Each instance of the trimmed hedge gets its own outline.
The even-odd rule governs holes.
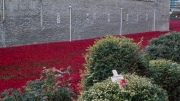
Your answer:
[[[144,77],[140,77],[136,75],[132,74],[134,75],[124,75],[125,79],[126,79],[128,84],[126,86],[124,90],[119,89],[119,85],[117,83],[113,83],[110,79],[104,80],[106,81],[96,83],[86,91],[82,92],[82,93],[78,101],[168,101],[167,94],[165,90],[155,84],[152,84],[150,79]]]
[[[83,79],[82,83],[84,87],[85,91],[86,90],[95,83],[106,79],[111,76],[112,76],[112,70],[115,69],[119,72],[117,73],[132,73],[138,70],[139,55],[140,49],[139,45],[135,43],[132,39],[123,37],[121,37],[107,36],[107,37],[96,40],[93,46],[92,46],[87,49],[87,53],[85,56],[86,62],[85,66],[87,70],[88,73],[83,75]]]
[[[174,61],[180,63],[180,32],[172,32],[164,35],[162,35],[158,38],[155,38],[151,40],[150,39],[150,44],[146,47],[144,52],[149,55],[149,56],[151,60],[160,59],[165,59]]]
[[[149,63],[149,68],[147,74],[148,77],[154,78],[155,83],[161,86],[166,90],[167,90],[168,95],[169,97],[169,101],[180,101],[180,64],[178,64],[169,60],[166,60],[162,59],[164,60],[151,60]]]

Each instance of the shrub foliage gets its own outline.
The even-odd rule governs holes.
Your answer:
[[[92,87],[89,88],[89,90],[82,92],[82,94],[78,100],[81,101],[168,101],[167,94],[165,90],[155,84],[152,84],[150,79],[144,77],[140,77],[136,75],[127,75],[129,74],[125,75],[125,79],[126,79],[128,84],[126,86],[124,90],[119,89],[119,85],[117,83],[113,83],[110,79],[105,80],[102,82],[95,83]]]
[[[76,98],[76,94],[69,88],[68,89],[69,84],[68,81],[59,81],[63,74],[69,73],[68,70],[69,72],[68,68],[66,72],[62,72],[54,68],[52,68],[48,69],[44,68],[41,78],[33,81],[28,81],[26,86],[24,88],[24,92],[21,91],[21,89],[16,90],[14,89],[9,89],[1,93],[0,98],[1,101],[72,101],[74,97],[75,98]]]
[[[168,95],[169,97],[169,101],[180,101],[180,65],[176,63],[169,60],[151,60],[149,63],[149,69],[147,73],[149,77],[155,78],[154,79],[156,84],[160,85],[166,90],[167,90]]]
[[[160,59],[165,59],[174,61],[180,63],[180,32],[173,32],[171,33],[167,33],[169,34],[162,35],[158,38],[153,38],[155,39],[150,40],[150,44],[146,47],[145,52],[146,53],[148,54],[151,60]]]
[[[83,75],[83,83],[84,89],[86,89],[94,84],[94,83],[99,82],[106,79],[111,76],[112,76],[112,70],[115,69],[120,73],[124,72],[125,73],[129,72],[133,72],[137,70],[138,64],[137,64],[139,60],[138,56],[140,51],[139,45],[135,43],[132,39],[123,37],[106,36],[108,37],[102,38],[100,40],[96,40],[93,46],[92,46],[87,49],[87,53],[85,56],[86,62],[85,66],[87,70],[88,73]]]

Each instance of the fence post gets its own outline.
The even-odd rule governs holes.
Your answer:
[[[40,13],[40,17],[41,29],[43,29],[43,5],[42,0],[41,0]]]
[[[153,27],[153,31],[157,30],[156,29],[156,10],[154,10],[154,16]]]
[[[122,23],[123,21],[122,16],[122,12],[123,8],[120,8],[120,33],[118,34],[122,35]]]
[[[70,23],[69,27],[70,33],[70,41],[72,41],[72,29],[71,31],[72,27],[71,29],[72,24],[71,19],[72,21],[72,8],[73,7],[69,6],[70,19]]]
[[[123,8],[121,8],[120,14],[121,12],[120,23],[120,30],[119,34],[122,35],[122,20],[123,22],[122,17],[122,12]]]

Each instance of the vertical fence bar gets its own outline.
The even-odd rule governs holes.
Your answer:
[[[153,27],[153,31],[157,30],[156,29],[156,10],[154,10],[154,16]]]
[[[70,5],[69,7],[70,19],[69,18],[70,22],[69,28],[70,32],[70,41],[72,41],[72,29],[71,31],[72,27],[71,29],[72,24],[71,19],[72,21],[72,7]]]
[[[41,27],[43,30],[43,5],[42,0],[41,1],[41,5],[40,8],[41,6],[40,11],[40,21]]]
[[[122,20],[123,22],[122,16],[122,12],[123,8],[121,8],[120,11],[120,33],[118,34],[122,35]]]

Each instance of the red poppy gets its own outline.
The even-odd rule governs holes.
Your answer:
[[[38,78],[40,73],[41,73],[42,67],[46,66],[47,67],[56,67],[61,70],[65,70],[67,66],[71,66],[72,67],[70,71],[71,71],[70,76],[72,79],[71,84],[72,82],[71,88],[75,91],[79,93],[81,88],[80,84],[81,82],[81,73],[85,73],[87,72],[85,68],[84,67],[85,60],[82,54],[84,54],[89,46],[93,45],[95,38],[93,39],[81,40],[69,42],[58,42],[42,44],[31,45],[14,47],[0,48],[0,83],[0,92],[4,91],[5,89],[12,88],[17,88],[25,85],[27,81],[32,80],[34,80]],[[135,42],[139,42],[142,37],[143,37],[142,47],[144,48],[145,46],[149,44],[149,40],[153,38],[159,37],[161,35],[166,33],[168,32],[163,32],[153,31],[155,32],[136,33],[134,34],[122,35],[129,38],[133,38]],[[180,21],[170,21],[170,30],[173,30],[180,31]],[[124,81],[124,79],[120,81],[120,83],[124,88],[126,84],[127,84],[125,79]]]
[[[125,79],[121,79],[120,82],[121,87],[124,89],[127,83]]]

